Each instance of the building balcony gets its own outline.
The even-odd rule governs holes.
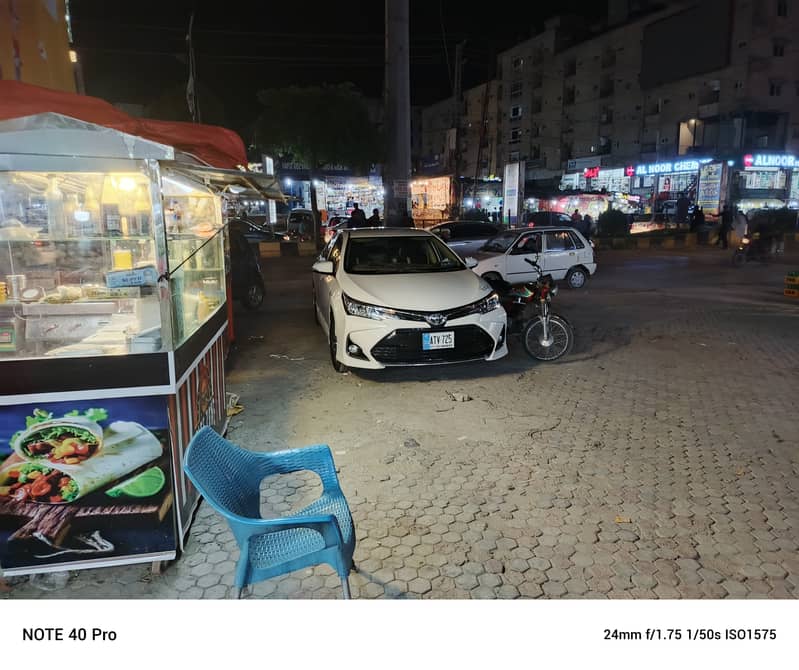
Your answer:
[[[698,117],[701,119],[715,117],[719,115],[719,104],[720,103],[716,102],[700,105],[699,104],[698,111]]]

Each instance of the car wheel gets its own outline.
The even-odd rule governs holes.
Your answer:
[[[584,287],[588,279],[588,272],[583,268],[578,266],[570,269],[566,276],[566,282],[570,289],[578,289]]]
[[[347,371],[346,366],[337,360],[337,340],[334,321],[332,313],[331,313],[329,321],[329,347],[332,366],[336,372],[343,373]]]
[[[248,287],[245,295],[242,301],[244,307],[249,310],[257,310],[262,304],[264,300],[264,288],[262,282],[255,282]]]

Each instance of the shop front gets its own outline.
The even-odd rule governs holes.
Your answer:
[[[449,219],[453,201],[453,180],[451,176],[439,176],[441,177],[418,178],[410,181],[412,208],[412,216],[417,227],[431,227]]]
[[[799,161],[795,156],[786,154],[745,154],[734,171],[731,186],[731,199],[734,207],[746,214],[754,209],[779,208],[789,206],[799,206]]]
[[[680,159],[640,165],[636,166],[630,189],[631,193],[640,197],[642,205],[642,214],[653,215],[662,215],[668,207],[667,203],[678,200],[683,196],[692,202],[696,201],[700,167],[711,159],[695,159]]]
[[[0,524],[0,568],[9,575],[173,559],[181,546],[200,496],[181,471],[183,453],[194,432],[203,424],[222,429],[225,421],[224,338],[227,322],[224,235],[221,199],[217,191],[175,164],[172,147],[58,115],[45,114],[0,124]]]
[[[602,167],[597,165],[583,168],[579,171],[564,174],[560,184],[560,190],[600,191],[626,194],[630,192],[631,179],[634,169],[630,167]]]

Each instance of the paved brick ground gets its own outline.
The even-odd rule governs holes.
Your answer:
[[[781,278],[789,265],[732,269],[722,254],[701,250],[691,254],[603,254],[601,272],[585,291],[561,293],[558,308],[574,322],[579,342],[568,361],[549,365],[532,363],[512,340],[513,354],[497,364],[334,375],[328,361],[323,337],[310,320],[306,260],[283,259],[269,267],[272,290],[266,311],[240,321],[240,349],[228,380],[247,408],[231,425],[230,438],[257,450],[324,442],[331,444],[356,523],[358,572],[351,579],[354,596],[362,598],[794,598],[799,591],[799,457],[799,304],[780,297]],[[200,506],[186,553],[162,575],[152,576],[145,565],[90,571],[72,575],[66,588],[45,592],[18,578],[7,597],[231,598],[236,547],[226,525],[207,505]],[[256,585],[255,598],[340,598],[339,580],[331,570],[322,566]],[[318,482],[302,473],[264,482],[264,513],[275,515],[298,507],[318,489]],[[450,393],[467,394],[471,401],[453,402]],[[249,334],[265,335],[264,341],[248,341]]]

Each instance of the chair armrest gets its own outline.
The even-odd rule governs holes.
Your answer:
[[[272,519],[249,519],[242,517],[235,517],[235,524],[234,533],[240,543],[253,537],[298,528],[306,528],[316,531],[322,535],[327,545],[344,545],[343,536],[337,518],[332,514],[321,515]]]

